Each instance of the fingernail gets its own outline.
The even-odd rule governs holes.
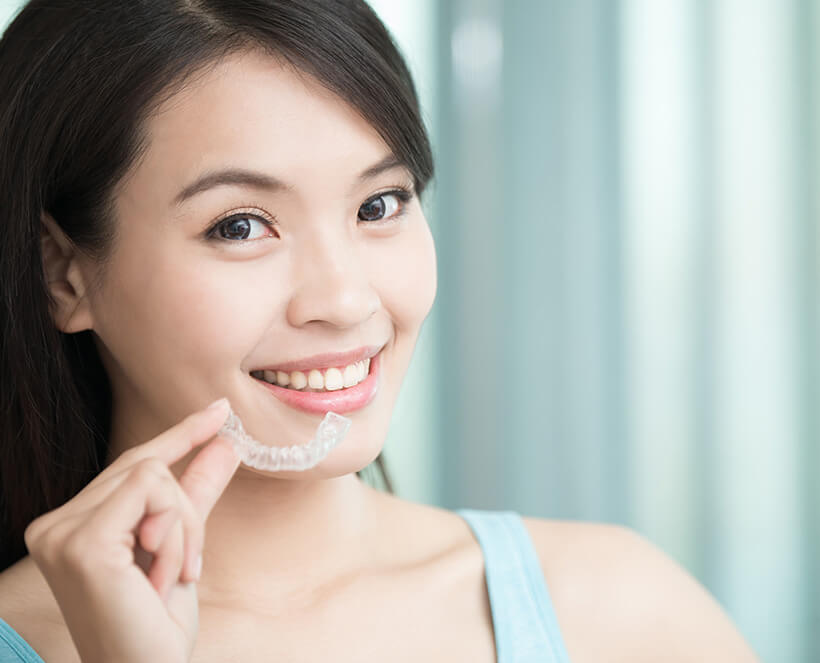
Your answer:
[[[226,405],[228,405],[228,399],[223,397],[215,401],[209,405],[206,409],[222,409]]]
[[[195,567],[195,576],[196,582],[200,580],[201,576],[203,561],[202,555],[200,554],[197,559]]]

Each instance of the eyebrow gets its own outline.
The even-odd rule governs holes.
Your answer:
[[[262,172],[238,168],[228,168],[223,170],[208,172],[198,178],[183,188],[174,199],[174,204],[179,205],[194,196],[212,188],[226,185],[243,186],[274,192],[292,190],[292,186],[277,178]],[[404,166],[401,162],[391,153],[375,164],[361,172],[357,179],[360,182],[364,182],[392,169]]]

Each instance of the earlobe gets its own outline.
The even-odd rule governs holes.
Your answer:
[[[56,327],[66,333],[73,333],[93,328],[93,323],[89,304],[86,294],[85,280],[79,264],[79,255],[74,245],[50,215],[44,211],[42,215],[41,248],[42,261],[46,283],[52,298],[51,313]]]

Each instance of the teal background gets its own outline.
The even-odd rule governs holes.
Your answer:
[[[820,557],[819,420],[820,148],[820,2],[800,0],[373,0],[412,66],[436,152],[437,177],[424,202],[438,251],[439,289],[436,305],[425,325],[397,406],[384,455],[400,496],[449,508],[515,509],[524,515],[621,523],[639,531],[681,563],[715,595],[765,661],[820,661]],[[18,3],[4,2],[0,9],[9,15]]]
[[[373,1],[413,65],[436,150],[438,177],[427,203],[438,251],[439,293],[399,403],[385,454],[402,496],[448,507],[515,509],[526,515],[620,523],[639,531],[688,569],[715,595],[764,661],[820,661],[820,508],[818,434],[820,199],[819,173],[820,3],[807,0],[450,0]]]

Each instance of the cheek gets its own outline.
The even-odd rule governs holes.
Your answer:
[[[369,249],[370,257],[369,261],[371,283],[377,284],[382,303],[387,308],[397,325],[408,330],[415,330],[420,326],[431,310],[435,298],[437,286],[437,270],[435,248],[432,236],[426,220],[422,217],[420,221],[401,235],[390,250],[375,246]]]
[[[235,370],[242,358],[264,334],[273,312],[284,304],[284,289],[274,286],[282,276],[273,272],[277,267],[273,262],[263,267],[259,261],[226,261],[208,260],[189,252],[178,251],[175,255],[155,255],[151,265],[125,259],[111,282],[105,305],[105,318],[98,333],[127,373],[144,377],[174,374],[200,375],[204,371],[225,374],[220,369]],[[259,281],[262,277],[272,287],[260,287]]]

